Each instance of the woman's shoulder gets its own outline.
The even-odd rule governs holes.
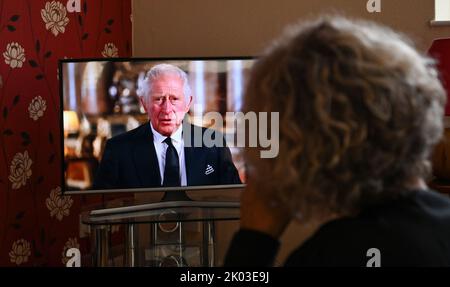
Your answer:
[[[321,266],[325,265],[338,266],[366,266],[369,250],[375,248],[380,251],[384,266],[445,265],[450,265],[450,200],[445,196],[428,190],[415,192],[408,196],[390,203],[373,207],[368,211],[360,213],[356,216],[336,219],[324,224],[313,236],[292,253],[285,265],[296,265]]]
[[[434,216],[438,218],[442,217],[446,217],[450,216],[450,196],[437,192],[433,190],[420,190],[415,193],[414,201],[422,208],[424,212],[428,213],[430,216]]]

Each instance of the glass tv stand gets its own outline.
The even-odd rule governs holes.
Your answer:
[[[132,267],[136,266],[163,267],[175,266],[182,267],[211,267],[220,265],[221,256],[217,256],[217,253],[223,254],[229,243],[231,233],[229,229],[231,222],[233,231],[237,229],[240,216],[239,203],[240,193],[246,185],[222,185],[224,186],[160,188],[141,189],[134,193],[133,197],[111,201],[101,206],[97,206],[81,214],[81,222],[89,227],[91,236],[91,250],[93,266],[121,266]]]

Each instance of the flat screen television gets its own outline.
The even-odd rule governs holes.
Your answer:
[[[158,166],[140,162],[147,161],[149,156],[155,160],[154,151],[148,152],[152,148],[147,141],[153,134],[155,130],[149,121],[149,115],[140,100],[141,91],[146,79],[147,72],[156,65],[167,64],[175,66],[185,72],[192,97],[192,103],[183,121],[183,131],[185,123],[215,131],[224,139],[227,147],[221,150],[228,151],[241,183],[245,183],[245,167],[242,154],[243,148],[236,145],[236,137],[237,127],[229,115],[241,111],[245,86],[255,59],[248,57],[235,57],[233,58],[186,58],[72,59],[61,60],[59,65],[61,120],[61,150],[64,174],[62,181],[63,193],[72,192],[94,193],[141,188],[160,188],[163,182]],[[219,167],[214,166],[197,153],[184,154],[184,162],[180,161],[180,168],[186,167],[186,173],[180,184],[192,188],[211,185],[211,182],[194,179],[192,173],[199,173],[201,178],[215,172],[222,172]],[[108,142],[122,142],[114,139],[130,139],[124,135],[137,134],[136,130],[141,130],[139,140],[128,145],[114,147],[115,154],[111,154],[111,146]],[[100,173],[109,174],[105,179],[120,183],[99,187],[96,183]],[[119,168],[117,152],[121,153],[121,159],[128,162]],[[147,146],[139,148],[140,153],[134,150],[138,142]],[[236,181],[230,182],[223,181],[221,185],[237,185]],[[129,174],[128,179],[119,182],[124,173]],[[212,115],[222,117],[222,122],[213,119]],[[148,179],[158,175],[159,170],[159,177],[158,181]],[[162,101],[173,101],[164,95]]]

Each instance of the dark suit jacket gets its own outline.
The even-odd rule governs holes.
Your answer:
[[[159,169],[158,161],[153,141],[153,136],[149,121],[135,129],[123,134],[114,137],[107,141],[102,159],[94,181],[93,189],[109,189],[159,187],[161,186],[161,177]],[[230,150],[224,144],[224,147],[193,147],[193,142],[190,147],[184,147],[187,182],[188,186],[205,185],[232,184],[239,184],[241,183],[237,170],[232,161]],[[192,133],[197,129],[202,129],[202,135],[207,129],[195,126],[191,126]],[[210,173],[206,171],[208,165],[212,166],[214,171]]]

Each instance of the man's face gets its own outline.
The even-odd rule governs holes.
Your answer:
[[[167,74],[169,75],[162,75],[152,81],[152,88],[146,104],[141,97],[141,101],[148,115],[154,129],[162,135],[169,136],[178,129],[185,115],[189,110],[192,100],[192,96],[187,100],[185,98],[182,79],[175,75]]]

